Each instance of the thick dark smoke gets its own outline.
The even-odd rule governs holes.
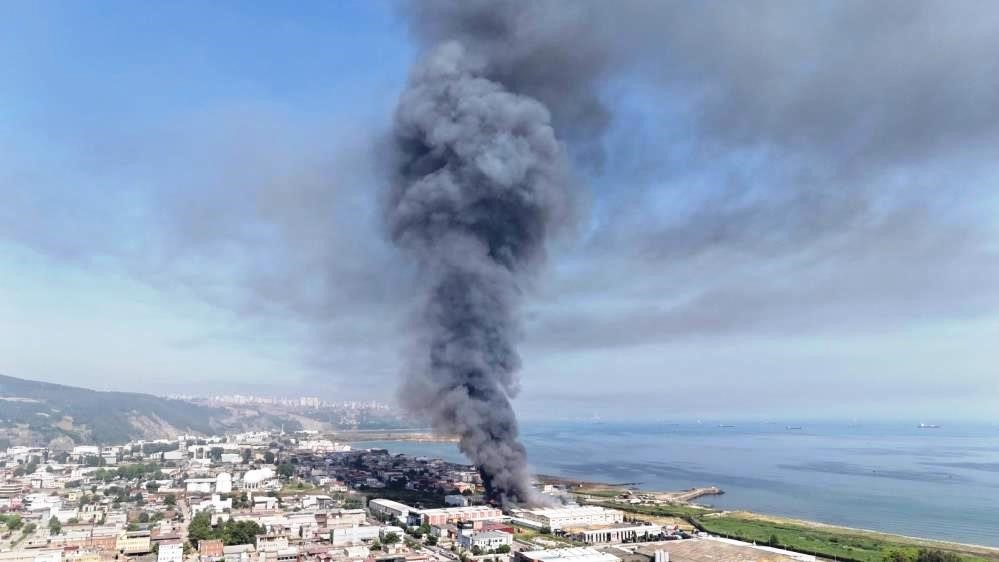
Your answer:
[[[426,298],[414,329],[419,343],[410,360],[403,397],[409,407],[430,417],[436,430],[459,435],[461,450],[479,467],[489,498],[500,503],[532,501],[524,447],[518,439],[518,426],[509,398],[516,393],[520,360],[514,346],[518,333],[516,311],[524,285],[543,261],[546,239],[565,217],[570,193],[565,159],[551,123],[549,111],[537,100],[510,92],[503,84],[485,77],[489,62],[453,40],[434,47],[416,66],[396,111],[394,138],[398,156],[397,175],[388,201],[387,218],[393,240],[418,260]]]

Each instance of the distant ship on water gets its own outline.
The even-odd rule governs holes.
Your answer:
[[[942,426],[936,424],[932,424],[920,423],[917,427],[920,429],[938,429]]]
[[[800,426],[794,426],[788,425],[787,427],[786,425],[786,430],[800,430],[803,428]]]

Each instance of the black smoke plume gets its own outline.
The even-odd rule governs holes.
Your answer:
[[[399,160],[387,207],[387,220],[393,240],[419,263],[421,289],[425,297],[413,329],[415,346],[409,358],[402,399],[409,408],[429,416],[435,429],[460,436],[460,449],[478,466],[489,499],[502,504],[532,502],[525,450],[518,437],[518,424],[509,399],[517,392],[517,373],[521,363],[514,345],[518,335],[517,308],[525,285],[543,262],[546,240],[564,219],[569,205],[569,186],[566,161],[546,107],[535,99],[512,92],[502,83],[488,77],[489,60],[454,40],[432,47],[414,68],[396,111],[393,140]]]

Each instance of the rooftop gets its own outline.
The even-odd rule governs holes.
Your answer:
[[[618,558],[610,554],[586,547],[569,548],[523,552],[519,553],[523,556],[531,560],[546,561],[571,562],[619,562]]]

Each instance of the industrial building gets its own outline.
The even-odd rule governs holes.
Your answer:
[[[368,502],[368,507],[371,512],[378,516],[394,518],[402,522],[406,522],[410,514],[420,511],[403,503],[387,499],[373,499]]]
[[[624,515],[621,511],[595,506],[566,506],[555,508],[521,509],[512,511],[513,516],[522,522],[526,522],[535,527],[542,528],[546,527],[552,531],[556,531],[572,527],[582,527],[600,525],[610,525],[623,522]]]
[[[499,519],[504,516],[501,510],[488,506],[469,506],[465,507],[454,507],[422,510],[421,515],[422,524],[433,525],[443,525],[458,521],[471,521],[475,522],[489,520]]]
[[[656,537],[662,533],[662,527],[651,523],[639,522],[621,523],[609,525],[603,525],[567,528],[562,529],[576,540],[592,544],[609,544],[635,540],[641,538]]]
[[[504,545],[511,546],[513,542],[513,535],[502,531],[486,531],[481,532],[458,535],[458,545],[465,550],[471,550],[476,547],[485,552],[498,548]]]
[[[584,547],[577,547],[573,548],[568,548],[534,551],[527,551],[517,552],[515,556],[515,562],[620,562],[620,559],[613,555],[608,553],[601,552],[592,548]]]

